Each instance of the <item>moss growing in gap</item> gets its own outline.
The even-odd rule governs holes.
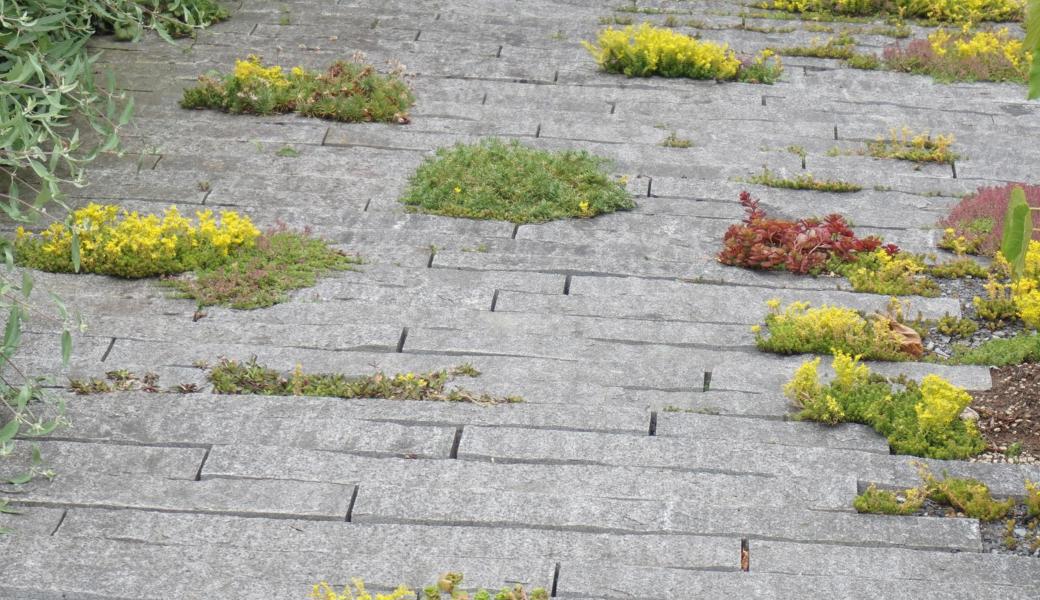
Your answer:
[[[606,213],[634,208],[635,204],[625,187],[625,179],[612,177],[607,170],[608,161],[583,151],[552,152],[530,148],[515,141],[507,142],[497,139],[488,139],[475,144],[458,144],[452,147],[438,149],[434,156],[423,163],[412,177],[401,201],[409,210],[453,217],[500,220],[516,223],[534,223],[566,218],[587,218]]]
[[[838,180],[818,180],[810,173],[803,174],[793,178],[779,177],[767,168],[760,173],[744,180],[749,183],[777,188],[797,190],[804,190],[837,193],[852,193],[861,191],[862,187],[856,184]]]
[[[463,402],[486,405],[523,402],[518,396],[499,397],[471,392],[461,388],[448,388],[448,383],[460,376],[477,377],[481,373],[470,365],[464,364],[448,369],[423,373],[403,373],[387,375],[380,372],[373,375],[350,377],[345,375],[324,373],[313,374],[305,373],[299,365],[292,373],[287,375],[259,364],[255,357],[245,362],[223,359],[209,371],[208,376],[215,392],[226,394],[255,394],[259,395],[336,397],[345,399],[376,398],[400,400]]]

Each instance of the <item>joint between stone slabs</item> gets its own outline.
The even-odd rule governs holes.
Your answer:
[[[259,23],[255,23],[252,28],[248,34],[248,35],[252,36],[255,32],[257,29],[259,25]]]
[[[838,126],[834,124],[833,131],[833,137],[835,141],[839,140]]]
[[[323,135],[323,137],[320,144],[322,146],[326,146],[326,142],[329,135],[331,131],[331,127],[327,127]]]
[[[433,263],[436,255],[436,248],[431,248],[430,252],[430,256],[427,264],[427,268],[431,268],[433,267]]]
[[[345,522],[352,523],[352,514],[356,501],[359,492],[360,486],[356,484],[353,489],[345,517]]]
[[[255,512],[228,510],[205,510],[160,508],[110,504],[101,503],[95,504],[72,502],[64,502],[29,500],[22,499],[14,503],[19,506],[61,509],[80,509],[122,511],[134,511],[167,514],[190,514],[245,518],[256,518],[278,520],[289,520],[335,522],[340,522],[342,518],[332,516],[263,512]]]
[[[418,30],[413,41],[419,41],[421,34],[421,30],[422,29]]]
[[[568,274],[565,278],[563,290],[563,295],[570,295],[570,290],[572,279],[572,275]]]
[[[539,123],[536,128],[535,136],[533,137],[538,138],[540,137],[540,131],[542,126],[541,123]]]
[[[955,161],[951,161],[950,166],[951,166],[952,176],[953,180],[958,178],[957,174],[956,165]]]
[[[500,291],[501,290],[495,289],[493,295],[491,302],[490,308],[490,312],[495,312]]]
[[[363,208],[363,212],[367,212],[371,203],[371,198],[368,198]]]
[[[712,371],[704,371],[703,388],[702,392],[707,392],[710,390],[710,386],[712,377]]]
[[[495,58],[501,58],[503,47],[502,45],[499,45],[496,54]]]
[[[750,557],[749,538],[742,538],[741,540],[740,563],[741,571],[746,572],[750,572]]]
[[[552,580],[551,585],[550,596],[554,598],[557,597],[557,593],[559,578],[560,576],[561,564],[557,561],[554,566],[554,571]]]
[[[650,416],[649,428],[648,432],[648,436],[656,436],[657,430],[657,421],[658,415],[657,411],[651,411]]]
[[[652,197],[652,177],[648,177],[648,183],[647,188],[646,197]]]
[[[400,335],[396,348],[396,353],[402,353],[405,345],[409,330],[408,327],[404,327]]]
[[[612,115],[614,114],[616,109],[617,103],[615,102],[609,102],[610,108],[609,114]]]
[[[511,235],[511,239],[516,239],[520,226],[519,224],[515,224],[512,231]]]
[[[104,363],[112,350],[116,341],[117,337],[112,337],[109,343],[100,360],[100,362]]]
[[[57,524],[54,528],[49,535],[54,537],[63,524],[66,518],[68,513],[67,507],[65,510],[64,508]]]
[[[481,106],[482,106],[486,105],[488,94],[487,92],[484,92],[481,102]]]
[[[205,450],[204,454],[201,460],[198,468],[193,481],[201,481],[202,475],[203,470],[205,465],[212,450],[212,445],[209,445]]]
[[[456,427],[451,447],[449,453],[449,458],[458,460],[458,454],[459,448],[464,431],[464,426],[460,426]]]

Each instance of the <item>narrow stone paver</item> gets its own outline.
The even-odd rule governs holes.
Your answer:
[[[38,321],[24,337],[22,365],[60,381],[121,369],[158,374],[163,385],[196,384],[196,393],[67,396],[70,424],[40,446],[58,476],[1,492],[26,514],[0,517],[16,533],[0,537],[0,599],[305,599],[313,583],[363,577],[375,590],[431,584],[443,571],[463,571],[471,586],[543,585],[560,598],[1034,599],[1040,596],[1040,560],[984,553],[976,520],[858,515],[851,501],[865,485],[913,486],[916,469],[869,428],[792,422],[780,388],[802,359],[758,353],[749,326],[762,320],[770,297],[882,310],[886,297],[853,293],[845,280],[746,271],[722,266],[714,258],[727,227],[741,218],[739,191],[749,189],[769,212],[788,217],[840,211],[864,234],[875,233],[912,251],[934,251],[940,232],[930,227],[967,191],[1036,176],[1040,105],[1027,103],[1021,85],[934,83],[926,77],[842,69],[837,61],[790,58],[782,80],[774,86],[623,77],[601,73],[579,42],[592,38],[615,6],[598,0],[297,0],[228,2],[233,16],[175,48],[151,36],[134,46],[99,37],[93,44],[137,102],[136,125],[126,132],[127,156],[104,156],[90,169],[90,186],[68,191],[78,201],[117,202],[136,210],[234,208],[263,226],[306,227],[366,261],[357,271],[337,273],[276,306],[250,312],[211,307],[197,320],[195,305],[150,282],[38,273],[37,288],[67,297],[89,323],[63,369],[53,324]],[[518,226],[405,213],[397,200],[414,170],[436,147],[503,136],[542,149],[584,149],[611,158],[639,207],[591,219]],[[406,64],[417,98],[410,125],[342,124],[288,115],[261,117],[181,110],[176,101],[197,76],[255,52],[272,64],[320,68],[359,50],[380,68],[390,59]],[[356,374],[433,370],[470,362],[483,374],[456,382],[475,391],[524,397],[526,403],[502,406],[213,394],[196,363],[253,357],[273,369]],[[833,147],[850,150],[902,126],[957,135],[957,168],[825,154]],[[788,145],[807,149],[806,169],[818,177],[856,181],[865,191],[849,195],[771,189],[734,181],[768,168],[797,176],[804,167]],[[934,471],[981,478],[998,494],[1021,494],[1023,479],[1040,480],[1040,467],[927,461]],[[774,34],[720,28],[702,34],[744,52],[811,41],[808,31]],[[933,371],[974,390],[990,386],[987,369],[906,363],[871,367],[918,377]],[[680,8],[712,26],[740,26],[741,3],[714,0],[639,4]],[[911,310],[932,318],[960,312],[955,299],[911,298]],[[660,146],[671,131],[693,143],[687,150]],[[889,38],[858,36],[861,48],[877,51]],[[288,144],[299,157],[276,156]],[[664,15],[633,15],[661,23]]]

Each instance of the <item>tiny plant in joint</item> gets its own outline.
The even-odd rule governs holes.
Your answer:
[[[963,459],[977,455],[985,449],[985,442],[972,422],[960,419],[961,412],[972,402],[970,394],[935,375],[926,375],[920,383],[902,377],[894,384],[883,377],[873,374],[867,366],[859,364],[859,358],[834,350],[833,369],[836,377],[828,384],[822,384],[818,375],[819,357],[804,363],[784,387],[785,395],[800,409],[796,418],[831,424],[850,422],[867,424],[886,437],[894,452],[938,459]]]
[[[490,592],[484,589],[478,589],[471,594],[460,588],[464,578],[461,572],[447,572],[440,576],[435,583],[422,589],[421,600],[549,600],[549,592],[543,588],[535,588],[527,592],[522,584],[516,584],[512,587],[503,587],[497,592]],[[416,591],[402,584],[389,594],[372,594],[367,591],[364,581],[359,578],[353,578],[350,585],[344,587],[341,592],[337,592],[329,583],[323,582],[314,585],[308,599],[313,600],[419,600]]]
[[[283,301],[288,290],[313,285],[317,275],[328,271],[349,268],[359,261],[328,247],[323,241],[281,228],[262,233],[249,219],[231,211],[222,211],[218,217],[209,210],[197,211],[195,223],[172,206],[161,215],[143,215],[112,205],[89,204],[71,214],[71,225],[57,222],[36,235],[19,229],[15,243],[16,261],[30,268],[59,273],[87,272],[126,278],[164,277],[193,272],[193,277],[167,280],[170,285],[202,304],[226,304],[236,308],[257,308]]]
[[[649,23],[643,23],[638,27],[628,26],[621,30],[609,28],[600,32],[595,43],[586,41],[582,43],[593,56],[600,67],[607,72],[620,73],[630,77],[645,77],[654,76],[743,81],[749,83],[772,83],[778,80],[782,72],[781,60],[772,51],[766,50],[751,58],[742,60],[725,45],[696,39],[667,28],[656,27]]]
[[[259,57],[251,55],[244,60],[237,61],[233,72],[227,75],[201,76],[198,86],[184,90],[181,107],[192,109],[214,109],[232,113],[270,114],[296,112],[302,115],[347,122],[380,122],[409,123],[408,111],[414,102],[414,95],[404,79],[403,67],[395,65],[389,74],[380,74],[358,54],[353,61],[336,61],[324,72],[312,72],[297,66],[286,74],[280,66],[264,66]]]
[[[821,180],[816,178],[810,173],[803,174],[792,178],[781,177],[766,168],[760,173],[749,177],[744,181],[748,183],[770,187],[797,190],[804,190],[837,193],[852,193],[861,191],[862,187],[856,184],[838,180]]]
[[[864,513],[896,515],[911,515],[920,511],[926,499],[951,508],[965,516],[983,521],[994,521],[1005,518],[1017,502],[1013,499],[998,501],[993,498],[989,489],[985,484],[975,479],[944,476],[940,479],[930,472],[925,465],[918,463],[917,467],[923,483],[919,486],[898,492],[879,489],[872,484],[861,494],[855,498],[853,505],[857,512]],[[1027,493],[1036,486],[1031,482],[1026,481]]]
[[[488,405],[523,402],[518,396],[499,397],[471,392],[461,388],[448,389],[447,384],[458,376],[478,377],[481,373],[471,365],[465,364],[448,369],[424,373],[402,373],[391,375],[380,373],[366,376],[350,377],[340,374],[306,374],[299,365],[289,376],[259,364],[254,359],[244,362],[223,359],[209,371],[208,376],[215,392],[225,394],[240,394],[314,396],[335,397],[347,399],[368,398],[381,398],[397,400],[460,402]]]
[[[905,127],[900,130],[892,130],[888,138],[880,137],[873,141],[868,143],[866,151],[868,155],[878,158],[902,160],[920,163],[953,163],[959,156],[950,150],[955,140],[953,135],[937,135],[933,137],[928,133],[916,133]]]
[[[634,202],[625,188],[626,179],[612,177],[607,171],[607,161],[583,151],[548,152],[527,147],[516,141],[506,142],[496,139],[487,139],[475,144],[441,148],[421,165],[412,177],[401,201],[410,210],[446,216],[510,221],[516,223],[533,223],[571,217],[586,218],[634,207]]]

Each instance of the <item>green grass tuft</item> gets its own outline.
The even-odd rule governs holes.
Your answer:
[[[266,307],[285,301],[289,291],[314,285],[318,276],[331,271],[351,269],[362,261],[358,257],[346,255],[329,247],[325,241],[296,232],[281,230],[261,235],[254,247],[237,252],[228,263],[212,268],[198,269],[192,277],[170,279],[166,282],[187,297],[194,298],[200,306],[225,305],[239,309],[249,309]]]
[[[438,149],[434,157],[424,162],[413,176],[402,201],[410,210],[446,216],[509,221],[516,223],[534,223],[572,217],[585,218],[634,207],[634,203],[624,186],[624,179],[613,178],[606,170],[608,161],[583,151],[551,152],[529,148],[516,141],[506,142],[496,139],[488,139],[472,145],[458,144],[452,147]]]
[[[968,348],[964,346],[954,346],[954,356],[948,360],[955,364],[967,364],[1000,367],[1025,363],[1033,363],[1040,362],[1040,334],[1034,333],[1021,333],[1011,338],[1003,339],[992,339],[975,348]]]

